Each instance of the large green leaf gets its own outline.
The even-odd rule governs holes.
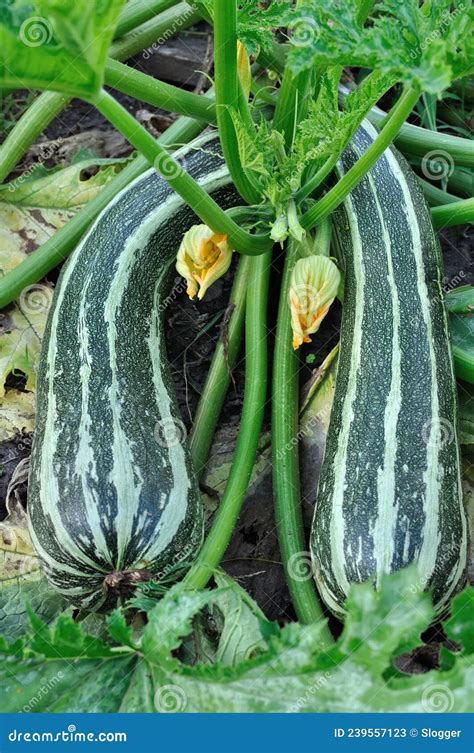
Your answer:
[[[89,97],[99,91],[103,81],[103,70],[107,53],[124,0],[102,0],[98,3],[87,0],[35,0],[29,3],[22,0],[0,0],[0,87],[49,89],[67,92],[72,95]]]
[[[229,607],[235,624],[236,602],[247,625],[249,597],[227,579],[218,590],[190,592],[178,584],[150,609],[141,637],[134,637],[118,612],[109,619],[110,640],[87,635],[69,616],[60,616],[52,629],[32,615],[30,633],[10,646],[0,640],[0,706],[3,711],[148,712],[296,712],[300,711],[337,712],[374,712],[473,711],[471,687],[474,680],[474,668],[468,658],[473,648],[469,625],[472,606],[472,588],[456,598],[447,628],[450,636],[465,648],[460,654],[449,654],[448,670],[417,675],[402,675],[394,669],[393,660],[401,652],[417,646],[420,634],[434,617],[429,596],[417,588],[417,575],[412,569],[387,577],[377,594],[369,584],[354,587],[349,598],[345,628],[335,646],[326,652],[320,642],[321,626],[293,623],[282,629],[261,620],[261,638],[250,659],[246,651],[231,667],[225,661],[191,666],[179,660],[177,650],[192,630],[196,616],[220,600],[219,609],[226,609],[221,598],[227,591],[233,592]]]

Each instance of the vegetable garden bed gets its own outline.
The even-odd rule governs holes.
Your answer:
[[[34,13],[11,6],[2,29],[7,55],[2,87],[50,90],[37,96],[8,94],[12,120],[0,151],[0,209],[4,246],[0,252],[2,320],[1,536],[0,647],[5,703],[10,710],[137,711],[470,711],[472,594],[465,581],[469,557],[468,518],[472,504],[473,374],[472,143],[469,132],[470,20],[459,3],[297,3],[162,2],[106,2],[74,41],[69,36],[68,16],[39,0]],[[51,673],[62,672],[63,684],[37,703],[20,678],[31,670],[37,690]],[[93,154],[76,119],[100,136],[102,154]],[[70,131],[79,132],[81,149],[71,162]],[[201,51],[204,72],[196,73],[191,39]],[[167,45],[188,60],[170,66]],[[443,688],[441,708],[431,696],[438,685]],[[453,101],[463,110],[453,125]],[[185,46],[164,41],[178,33]],[[88,33],[97,47],[86,56]],[[348,706],[344,684],[355,687]],[[376,104],[390,113],[381,123]]]

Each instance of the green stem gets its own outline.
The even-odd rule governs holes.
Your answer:
[[[226,335],[222,334],[217,345],[198,405],[189,439],[189,445],[192,459],[198,478],[203,473],[224,400],[229,386],[231,370],[234,368],[239,352],[244,329],[246,296],[251,262],[249,257],[241,256],[239,261],[230,296],[229,303],[233,308]]]
[[[431,151],[444,151],[452,156],[457,166],[474,167],[474,141],[464,138],[425,129],[408,123],[404,123],[396,137],[395,142],[399,149],[408,156],[417,156],[423,158]],[[378,126],[386,117],[386,113],[378,108],[372,108],[367,117],[370,122]]]
[[[130,33],[113,43],[109,50],[109,56],[121,60],[127,59],[145,50],[145,55],[151,56],[161,44],[200,20],[201,14],[186,2],[181,2],[164,12],[138,27]]]
[[[369,15],[374,5],[374,0],[360,0],[360,5],[357,19],[359,24],[363,26]]]
[[[459,201],[458,197],[452,195],[435,186],[423,179],[419,178],[419,181],[422,187],[426,200],[430,206],[437,206],[455,203]]]
[[[276,105],[273,122],[273,128],[283,134],[287,148],[291,148],[294,140],[297,126],[307,105],[307,97],[309,84],[311,80],[312,72],[310,69],[303,71],[295,76],[289,67],[286,66],[282,78],[278,101]],[[297,0],[296,5],[296,10],[302,4],[302,0]]]
[[[450,177],[448,177],[448,188],[461,198],[471,198],[474,193],[474,176],[473,172],[459,169],[455,169]]]
[[[201,220],[215,232],[226,234],[232,247],[241,253],[258,256],[268,250],[271,244],[268,235],[252,235],[237,225],[212,198],[168,153],[136,120],[133,116],[112,97],[103,90],[93,103],[106,119],[114,125],[122,134],[154,167],[195,212]]]
[[[139,156],[115,177],[64,226],[39,248],[27,256],[25,260],[0,280],[0,309],[15,300],[25,288],[39,281],[69,255],[97,216],[123,188],[150,167],[144,157]],[[184,117],[177,120],[159,139],[163,147],[189,142],[202,131],[203,125]]]
[[[305,624],[322,620],[322,612],[319,604],[313,578],[303,580],[295,575],[295,562],[303,556],[307,557],[307,546],[304,535],[301,507],[298,450],[296,440],[299,429],[299,403],[298,355],[292,350],[292,332],[290,310],[288,300],[292,270],[299,257],[299,244],[290,239],[287,249],[281,288],[274,356],[272,399],[272,432],[273,482],[275,506],[275,516],[281,554],[287,582],[298,619]],[[328,644],[332,641],[327,628],[325,638]]]
[[[336,155],[328,158],[325,162],[312,178],[309,179],[306,184],[301,187],[295,196],[295,200],[298,204],[311,195],[321,184],[334,168],[340,155]]]
[[[441,206],[435,207],[432,211],[432,217],[434,226],[439,229],[474,222],[474,198],[470,198]]]
[[[207,123],[216,123],[216,110],[214,101],[163,82],[112,59],[107,59],[105,67],[105,83],[117,90],[159,108],[201,120]]]
[[[240,428],[232,465],[225,491],[211,528],[197,559],[184,579],[188,586],[195,588],[204,588],[224,555],[230,540],[244,500],[255,462],[263,419],[266,394],[267,376],[267,334],[266,317],[269,279],[271,263],[271,252],[250,261],[247,302],[245,343],[246,347],[246,370],[244,400]]]
[[[36,99],[15,125],[0,149],[0,183],[4,181],[29,147],[33,143],[49,124],[70,102],[70,96],[55,92],[43,92]],[[193,16],[186,17],[183,21],[183,10],[190,7],[183,3],[179,3],[176,7],[154,18],[148,23],[138,28],[121,42],[111,48],[110,55],[119,60],[123,60],[137,52],[152,41],[161,38],[167,39],[197,19]]]
[[[232,116],[231,111],[237,112],[248,105],[243,101],[237,67],[237,9],[236,0],[214,0],[214,70],[218,128],[224,157],[234,184],[242,197],[249,203],[258,203],[261,198],[246,174],[240,159],[238,140]]]
[[[351,191],[371,168],[383,153],[390,145],[399,131],[401,126],[410,114],[419,97],[419,92],[409,88],[400,98],[390,118],[378,136],[356,163],[333,188],[310,209],[301,219],[302,226],[307,229],[314,227],[323,219],[331,214],[344,200]]]
[[[35,99],[10,132],[0,148],[0,183],[2,183],[19,161],[28,148],[45,129],[49,124],[69,103],[70,97],[64,94],[53,92],[45,92]]]
[[[177,4],[178,0],[129,0],[125,6],[120,16],[114,36],[118,38],[173,6]]]

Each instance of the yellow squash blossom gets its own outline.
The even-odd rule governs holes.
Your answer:
[[[337,294],[341,278],[340,273],[336,265],[330,258],[323,256],[313,256],[299,260],[295,265],[291,279],[289,299],[291,314],[293,334],[293,348],[297,349],[304,343],[312,342],[310,335],[317,331]]]
[[[250,92],[252,76],[249,56],[245,47],[239,40],[237,43],[237,67],[239,76],[246,99],[248,100]]]
[[[195,225],[185,234],[177,255],[176,270],[187,280],[187,293],[192,300],[196,295],[201,301],[207,290],[216,280],[227,272],[231,263],[232,251],[228,244],[226,235],[215,233],[206,225]]]

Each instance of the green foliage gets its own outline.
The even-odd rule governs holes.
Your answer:
[[[369,584],[354,586],[347,604],[347,619],[341,637],[328,652],[321,649],[321,625],[290,624],[283,628],[267,621],[248,595],[227,576],[218,575],[218,588],[213,591],[187,591],[181,583],[161,598],[152,586],[147,598],[148,620],[140,635],[133,636],[122,611],[116,610],[108,619],[108,640],[86,634],[68,615],[60,615],[52,628],[32,614],[30,632],[10,646],[0,638],[0,704],[3,711],[115,712],[184,711],[210,712],[373,711],[423,712],[429,709],[431,689],[440,688],[451,711],[472,711],[471,690],[474,672],[470,658],[474,648],[471,635],[474,589],[467,589],[455,599],[446,629],[448,636],[462,647],[461,653],[443,652],[443,671],[417,675],[401,675],[393,665],[394,657],[419,645],[419,637],[434,617],[429,595],[420,591],[415,571],[407,570],[387,577],[377,594]],[[198,641],[197,621],[208,619],[214,624],[214,648],[208,650],[204,661],[195,650],[191,663],[182,659],[182,649],[188,640]],[[140,588],[146,595],[148,584]]]
[[[297,126],[291,150],[287,152],[282,134],[272,129],[263,118],[254,131],[249,131],[243,124],[237,111],[232,113],[242,165],[248,171],[262,196],[273,207],[276,219],[272,231],[273,240],[281,242],[290,234],[300,240],[298,223],[291,215],[291,203],[295,195],[311,176],[329,160],[332,168],[367,113],[394,83],[393,77],[375,72],[368,75],[357,89],[346,98],[344,110],[340,112],[338,102],[338,88],[341,70],[337,65],[322,73],[318,97],[310,102],[306,116]]]
[[[349,66],[371,68],[391,76],[409,86],[438,95],[456,79],[467,74],[472,68],[472,22],[469,11],[469,5],[462,0],[426,0],[421,6],[418,0],[385,0],[376,4],[374,16],[368,26],[358,24],[359,0],[319,0],[318,3],[305,2],[292,11],[293,18],[289,25],[298,32],[294,38],[289,60],[291,67],[297,72],[316,64]]]
[[[273,0],[265,5],[259,0],[246,0],[238,3],[238,25],[237,30],[239,38],[245,46],[249,54],[256,55],[261,49],[268,50],[271,46],[274,36],[274,30],[287,24],[291,4],[290,0]],[[213,12],[213,0],[194,0],[194,4],[204,10],[205,15],[212,18]]]
[[[87,0],[36,0],[30,3],[19,0],[0,0],[0,87],[52,89],[79,96],[91,96],[99,91],[102,85],[105,60],[119,14],[125,0],[103,0],[99,3],[91,3]]]
[[[474,385],[474,287],[466,285],[449,292],[445,299],[449,313],[451,341],[456,372],[458,377]]]

